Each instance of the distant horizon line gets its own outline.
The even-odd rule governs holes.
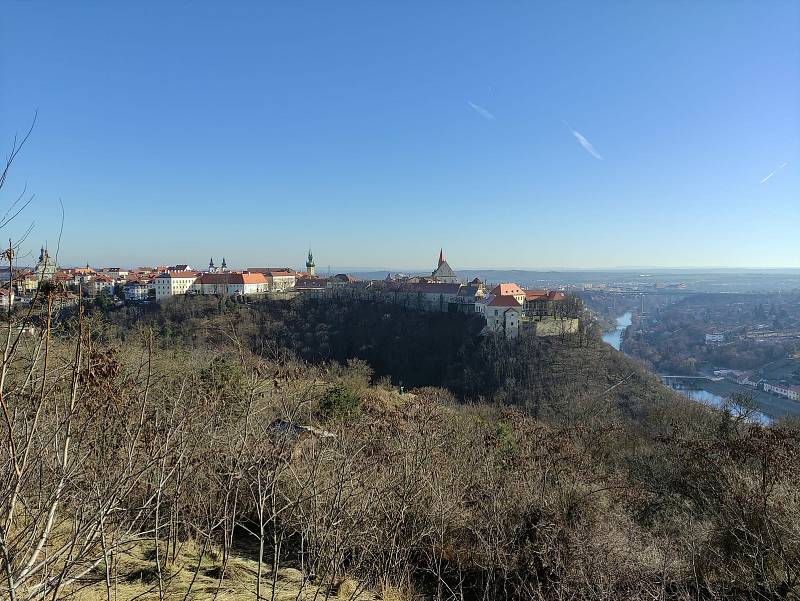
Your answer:
[[[591,267],[471,267],[453,269],[457,273],[481,271],[488,272],[495,272],[510,271],[540,273],[567,272],[631,272],[644,271],[667,272],[672,271],[689,272],[712,271],[769,271],[800,272],[800,267],[776,267],[748,266],[744,267],[720,266],[635,266]],[[342,267],[330,265],[323,268],[317,267],[317,274],[330,272],[335,273],[385,273],[394,274],[398,273],[423,274],[430,272],[430,268],[366,267]],[[71,269],[85,267],[87,262],[70,266],[65,265],[58,268],[64,269]],[[280,265],[276,263],[274,267],[284,267],[296,269],[290,265]],[[243,270],[256,265],[232,269],[230,271]],[[116,263],[97,268],[119,267]],[[150,267],[143,263],[129,268]],[[32,268],[32,266],[16,266],[15,269],[26,268]],[[297,268],[297,272],[305,272],[304,266]],[[203,271],[204,267],[195,270]]]

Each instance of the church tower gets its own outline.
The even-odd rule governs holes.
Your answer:
[[[34,269],[34,273],[40,281],[51,279],[57,270],[55,263],[49,256],[47,247],[43,246],[40,250],[39,260]]]
[[[213,257],[211,257],[209,265],[209,273],[214,273],[216,272],[216,268],[214,264]]]
[[[315,271],[315,265],[311,249],[309,249],[308,258],[306,262],[306,272],[308,276],[314,277],[316,272]]]
[[[223,273],[227,271],[227,266],[226,262],[225,257],[223,257],[221,267],[221,272],[223,272]]]

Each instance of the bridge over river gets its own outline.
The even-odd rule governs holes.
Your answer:
[[[717,407],[723,406],[727,398],[734,394],[742,394],[751,397],[759,413],[754,417],[762,423],[770,423],[772,419],[789,415],[800,416],[800,403],[772,395],[761,390],[754,389],[717,376],[701,375],[688,376],[684,375],[658,374],[663,383],[693,400]],[[631,323],[631,312],[627,312],[617,318],[617,329],[603,335],[603,340],[616,349],[620,350],[622,338],[625,330]]]

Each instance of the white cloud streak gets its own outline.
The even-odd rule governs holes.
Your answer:
[[[484,118],[488,120],[496,120],[495,116],[490,112],[484,108],[468,100],[467,103],[474,111]]]
[[[577,131],[572,129],[566,122],[564,122],[571,132],[575,137],[584,149],[588,152],[595,158],[599,160],[603,160],[603,158],[590,142],[587,138]]]
[[[760,184],[764,184],[766,182],[771,178],[779,171],[788,165],[788,162],[783,162],[783,163],[779,165],[776,169],[771,172],[765,177],[760,181]]]

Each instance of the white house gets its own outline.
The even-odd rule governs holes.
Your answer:
[[[296,282],[296,276],[291,271],[272,271],[263,275],[265,275],[269,286],[269,291],[285,291],[294,287]]]
[[[174,271],[161,273],[154,279],[155,297],[157,301],[170,296],[184,294],[188,291],[197,278],[197,273],[192,271]]]
[[[493,296],[486,302],[480,302],[476,303],[476,310],[484,315],[489,330],[498,333],[503,333],[506,338],[515,338],[519,335],[520,323],[523,313],[523,305],[514,296],[508,295],[503,295],[499,296]]]
[[[143,301],[149,299],[149,291],[150,283],[145,280],[136,280],[126,283],[123,289],[123,293],[126,300],[137,301]]]
[[[103,293],[107,293],[109,294],[113,293],[114,284],[114,280],[110,277],[101,274],[98,275],[87,284],[87,289],[91,295],[96,296]]]

